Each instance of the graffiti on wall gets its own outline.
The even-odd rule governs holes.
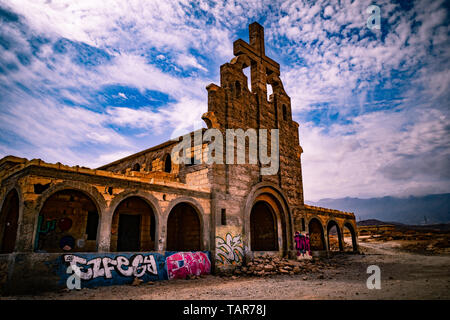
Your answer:
[[[216,262],[219,264],[239,264],[243,262],[244,252],[244,246],[242,240],[241,235],[233,236],[230,233],[226,233],[225,239],[221,237],[216,237]]]
[[[165,252],[164,254],[158,253],[125,253],[115,254],[111,253],[95,254],[82,253],[78,254],[65,254],[61,256],[55,262],[56,272],[60,278],[60,285],[66,286],[73,278],[78,277],[81,282],[81,287],[85,287],[89,288],[108,285],[131,284],[135,278],[139,278],[143,282],[181,278],[185,278],[189,275],[196,275],[209,274],[211,271],[210,252],[203,252]]]
[[[55,219],[51,220],[43,221],[43,217],[39,215],[38,219],[38,223],[36,236],[35,241],[35,248],[33,249],[37,250],[39,245],[39,240],[40,234],[44,234],[43,235],[47,234],[52,231],[55,230],[57,221]]]
[[[181,252],[170,255],[166,259],[167,268],[168,274],[168,279],[183,279],[190,275],[198,275],[209,274],[211,270],[211,263],[209,259],[208,255],[203,252]]]
[[[125,256],[119,255],[113,259],[109,257],[99,257],[88,260],[82,257],[75,255],[64,255],[64,261],[69,264],[72,270],[79,275],[82,280],[91,280],[99,277],[103,277],[110,280],[113,276],[113,271],[124,277],[131,277],[131,276],[139,278],[143,276],[147,272],[154,275],[158,275],[155,259],[153,255],[146,255],[138,254],[129,259]]]
[[[303,234],[298,231],[296,231],[294,236],[296,251],[297,249],[297,257],[298,259],[303,258],[311,258],[310,239],[308,233],[306,233],[306,235]]]

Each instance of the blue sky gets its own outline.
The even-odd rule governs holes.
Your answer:
[[[206,85],[219,82],[219,66],[232,60],[232,42],[240,37],[248,42],[248,24],[256,20],[265,27],[266,54],[281,64],[281,79],[292,100],[293,118],[299,123],[300,143],[304,150],[302,158],[305,198],[309,200],[343,197],[403,196],[450,192],[450,155],[449,88],[450,82],[449,1],[211,1],[44,1],[0,0],[0,158],[10,154],[31,159],[38,158],[51,162],[96,167],[151,146],[204,125],[199,116],[207,110]],[[381,30],[368,29],[366,8],[373,3],[381,8]]]

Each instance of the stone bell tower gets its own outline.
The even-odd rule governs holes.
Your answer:
[[[298,129],[298,123],[292,120],[291,101],[284,89],[280,76],[280,64],[265,55],[264,28],[256,22],[249,25],[249,44],[241,39],[236,40],[233,45],[234,57],[230,62],[222,65],[220,75],[221,85],[210,84],[207,88],[208,92],[208,112],[203,117],[210,127],[214,122],[216,127],[222,130],[230,128],[246,130],[250,128],[259,129],[279,129],[279,142],[280,164],[278,174],[270,176],[261,176],[256,170],[252,177],[251,182],[270,181],[281,187],[288,197],[291,205],[303,205],[303,192],[300,157],[302,150],[299,144]],[[247,76],[243,73],[243,69],[250,67],[251,83],[251,89],[247,85]],[[230,165],[223,165],[228,166],[227,185],[233,184],[233,175],[230,171]],[[272,94],[267,98],[267,85],[272,87]],[[211,122],[208,118],[215,119]]]
[[[202,116],[209,128],[216,128],[222,131],[224,138],[226,129],[268,129],[279,129],[279,169],[275,175],[260,175],[261,163],[253,164],[214,164],[212,182],[213,204],[212,212],[215,213],[215,221],[216,227],[220,225],[221,212],[226,212],[227,220],[236,225],[242,225],[245,218],[244,207],[249,195],[256,185],[269,184],[282,191],[290,208],[294,211],[296,207],[303,207],[303,188],[302,183],[301,158],[302,149],[299,144],[298,129],[298,124],[292,120],[291,101],[284,89],[280,76],[280,64],[265,55],[264,28],[259,24],[255,22],[249,25],[249,43],[241,39],[236,40],[233,44],[233,52],[235,57],[220,67],[220,86],[213,84],[207,85],[208,95],[208,112]],[[243,70],[250,67],[251,82],[251,89],[247,86],[248,80]],[[272,93],[268,98],[267,93],[268,84],[272,87]],[[270,143],[270,133],[268,137]]]

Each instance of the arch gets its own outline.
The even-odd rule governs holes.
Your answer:
[[[203,219],[202,221],[203,214],[196,203],[192,201],[187,201],[187,199],[180,198],[172,202],[168,209],[167,222],[166,251],[196,251],[203,250]]]
[[[342,236],[341,231],[337,222],[331,219],[328,223],[327,226],[327,239],[328,247],[329,251],[343,251],[342,238]],[[333,227],[334,229],[335,227],[336,233],[332,232]],[[331,235],[331,239],[330,241],[330,237]]]
[[[3,202],[0,213],[0,253],[10,253],[14,252],[17,236],[19,215],[20,209],[20,199],[17,190],[14,188],[8,192]]]
[[[270,204],[265,201],[257,201],[254,205],[251,211],[250,217],[251,233],[251,251],[279,251],[278,240],[277,219],[276,215],[273,209]]]
[[[98,206],[89,194],[84,191],[73,189],[63,189],[55,192],[46,198],[39,212],[34,247],[35,251],[44,252],[91,252],[97,250],[97,242],[99,230],[99,211]]]
[[[237,79],[235,82],[236,97],[239,98],[241,94],[241,85],[239,81]]]
[[[155,205],[147,199],[136,193],[127,193],[122,195],[112,203],[111,210],[113,213],[111,225],[111,239],[110,248],[112,252],[128,252],[151,251],[156,250],[157,240],[158,219]]]
[[[270,204],[276,216],[276,220],[278,236],[278,249],[280,253],[284,255],[294,250],[293,241],[293,223],[291,210],[281,189],[275,184],[268,182],[262,182],[253,186],[248,196],[244,208],[244,231],[248,242],[246,247],[250,248],[252,247],[251,242],[252,235],[250,219],[252,209],[255,203],[260,200],[264,200]]]
[[[355,252],[358,250],[357,247],[357,243],[355,230],[351,222],[347,221],[345,221],[343,225],[343,245],[344,251],[351,251]],[[350,241],[346,241],[346,237],[348,240],[348,234],[349,233],[351,237]],[[349,242],[351,243],[351,250],[347,249],[349,245]],[[346,229],[350,230],[347,234]]]
[[[146,165],[146,168],[145,168],[147,172],[152,172],[153,168],[152,160],[149,160]]]
[[[140,164],[139,163],[135,163],[132,168],[131,171],[135,171],[139,172],[141,168]]]
[[[107,205],[105,199],[101,193],[94,187],[89,184],[82,182],[69,181],[65,181],[54,185],[45,190],[36,201],[35,212],[40,212],[46,200],[52,195],[57,192],[62,190],[71,189],[81,191],[84,193],[93,201],[97,208],[100,216],[103,214]],[[36,221],[37,223],[37,216]]]
[[[106,206],[106,202],[102,194],[94,187],[88,184],[83,182],[73,181],[67,181],[59,183],[52,186],[47,189],[37,198],[36,203],[34,210],[36,213],[34,225],[37,226],[39,222],[39,214],[47,199],[55,193],[64,190],[68,189],[77,190],[82,192],[92,200],[96,206],[98,215],[100,220],[105,211]],[[38,228],[34,226],[33,237],[32,245],[35,251],[38,245],[37,240],[39,237],[37,230]],[[97,240],[99,237],[99,231],[98,229]]]
[[[287,112],[287,108],[285,104],[283,104],[282,107],[283,120],[286,121],[288,119]]]
[[[172,162],[170,154],[167,154],[164,159],[164,171],[168,173],[171,173],[172,169]]]
[[[308,226],[308,230],[310,241],[310,247],[312,251],[317,251],[326,250],[325,240],[324,237],[324,231],[323,226],[319,219],[315,217],[314,217],[309,220]]]
[[[267,101],[270,101],[270,98],[273,93],[274,95],[274,90],[272,84],[268,83],[266,85],[266,90],[267,98],[266,96]]]

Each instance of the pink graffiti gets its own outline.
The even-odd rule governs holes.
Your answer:
[[[211,263],[206,253],[200,252],[179,252],[166,258],[166,262],[168,274],[168,279],[185,279],[187,275],[196,275],[209,274],[211,269]]]

